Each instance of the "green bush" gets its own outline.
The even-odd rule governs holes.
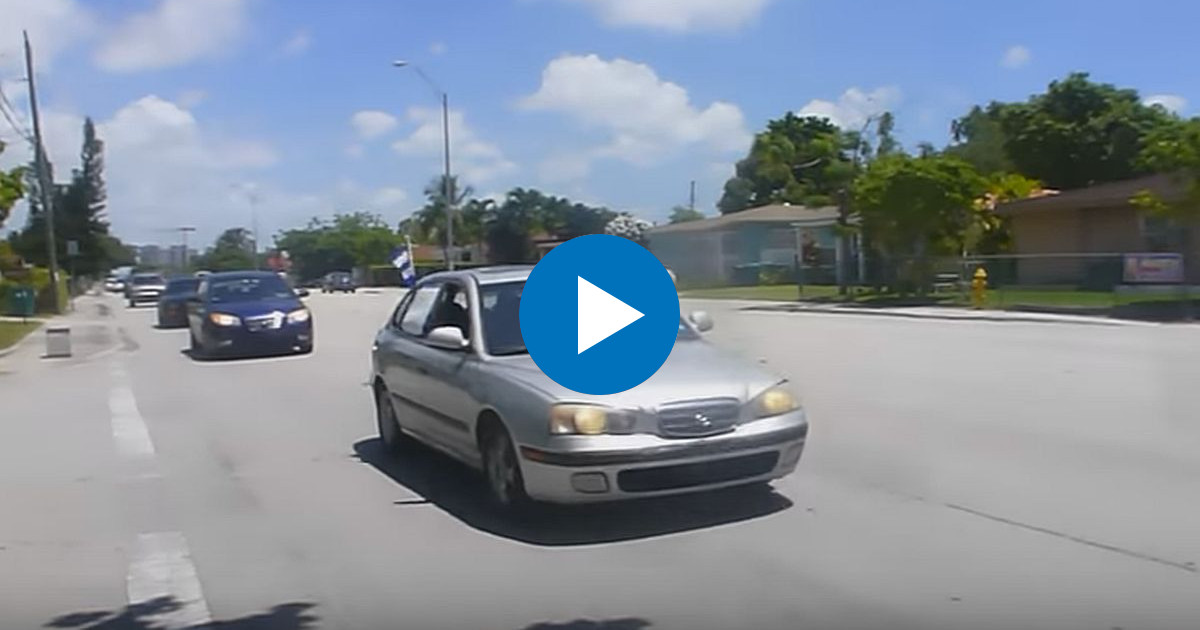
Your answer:
[[[50,289],[50,277],[48,269],[37,267],[27,269],[9,270],[0,282],[0,310],[7,314],[9,310],[9,301],[12,290],[21,287],[32,286],[35,292],[35,310],[40,313],[54,313],[53,293]],[[69,300],[68,290],[69,276],[64,272],[60,271],[59,275],[58,296],[58,304],[65,308]]]

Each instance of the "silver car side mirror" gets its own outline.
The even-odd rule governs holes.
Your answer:
[[[689,319],[699,332],[706,332],[711,330],[714,326],[714,322],[710,314],[704,311],[694,311],[689,315]]]
[[[442,349],[458,351],[464,350],[469,344],[458,327],[452,326],[435,327],[428,335],[425,341],[430,345]]]

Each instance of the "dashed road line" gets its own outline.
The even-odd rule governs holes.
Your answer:
[[[114,382],[110,391],[109,400],[113,439],[118,453],[129,458],[143,459],[155,457],[155,449],[146,425],[140,413],[126,374],[119,362],[113,362],[112,374]]]
[[[142,608],[147,616],[156,622],[154,627],[169,630],[201,627],[211,622],[211,618],[185,536],[179,532],[142,533],[137,537],[131,556],[127,576],[127,596],[131,608]]]
[[[130,607],[141,610],[144,618],[155,620],[154,627],[169,630],[203,627],[212,621],[186,538],[180,531],[138,533],[131,549],[126,577],[126,592]],[[134,479],[162,480],[156,468],[156,451],[147,426],[139,410],[127,373],[119,360],[114,360],[111,366],[112,384],[109,397],[113,441],[119,456],[140,465]]]

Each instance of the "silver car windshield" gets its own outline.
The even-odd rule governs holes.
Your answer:
[[[504,356],[522,354],[527,352],[521,332],[519,315],[521,294],[525,283],[521,281],[484,285],[480,287],[481,311],[484,339],[488,354],[495,356]],[[698,334],[681,318],[679,323],[678,338],[690,340],[699,338]]]

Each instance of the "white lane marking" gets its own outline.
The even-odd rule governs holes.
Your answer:
[[[135,397],[128,383],[127,375],[121,366],[115,363],[112,370],[114,383],[109,396],[109,406],[111,415],[112,433],[117,450],[121,455],[132,458],[149,458],[155,456],[155,450],[146,425],[138,409]]]
[[[140,533],[135,543],[127,575],[127,596],[131,607],[144,606],[149,618],[155,621],[153,627],[167,630],[200,627],[212,622],[185,536],[179,532]]]

